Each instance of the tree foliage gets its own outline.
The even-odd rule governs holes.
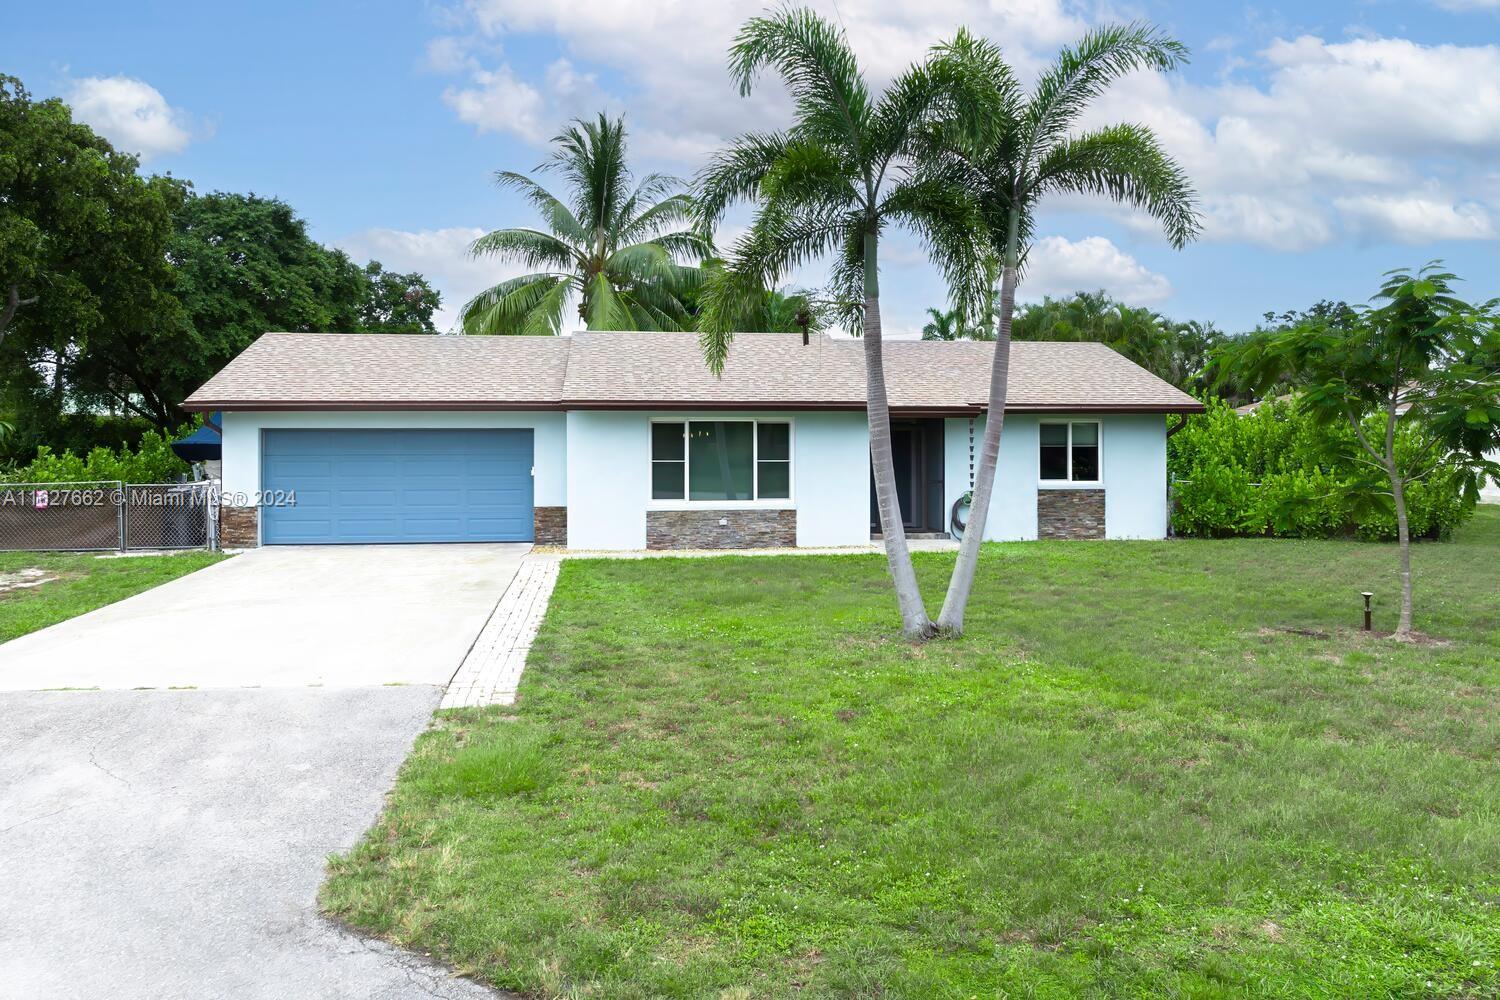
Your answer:
[[[1014,320],[1012,336],[1017,340],[1076,341],[1101,342],[1170,383],[1186,389],[1201,389],[1207,384],[1202,374],[1213,351],[1228,338],[1210,323],[1173,320],[1148,308],[1127,306],[1102,291],[1080,292],[1065,298],[1044,297],[1043,301],[1021,307]]]
[[[1299,538],[1357,537],[1369,540],[1396,541],[1398,528],[1384,473],[1350,457],[1358,442],[1349,426],[1322,424],[1288,399],[1268,401],[1243,416],[1224,400],[1210,400],[1208,412],[1191,418],[1168,442],[1168,466],[1174,502],[1173,525],[1178,534],[1207,537],[1264,536]],[[1407,500],[1411,534],[1416,538],[1445,538],[1472,515],[1477,500],[1460,468],[1445,466],[1409,486]],[[1423,437],[1413,426],[1401,429],[1396,442],[1398,457],[1403,461],[1422,446]],[[1366,418],[1366,433],[1378,431],[1379,415]]]
[[[496,172],[497,185],[520,193],[542,217],[543,229],[511,228],[493,231],[474,241],[470,252],[477,257],[491,257],[537,270],[502,282],[480,293],[463,307],[463,327],[467,333],[553,335],[563,332],[569,301],[576,301],[579,319],[591,330],[677,330],[689,328],[690,320],[683,299],[697,283],[697,264],[711,252],[711,242],[692,227],[692,200],[672,177],[652,173],[636,183],[627,165],[628,144],[623,120],[600,113],[594,121],[578,120],[554,138],[555,152],[537,171],[560,173],[569,188],[566,199],[555,196],[530,177],[511,171]]]
[[[82,123],[74,122],[67,106],[57,99],[34,101],[18,79],[0,75],[0,346],[22,351],[61,350],[63,344],[118,325],[139,326],[170,307],[171,276],[160,252],[170,231],[171,212],[182,196],[182,186],[168,178],[141,178],[135,157],[119,153]]]
[[[730,50],[729,69],[743,96],[749,96],[762,72],[774,72],[792,97],[792,122],[784,131],[746,133],[718,153],[698,176],[699,207],[706,226],[716,223],[731,205],[749,200],[758,206],[749,231],[734,244],[726,267],[705,284],[699,330],[705,360],[712,372],[722,371],[735,333],[747,329],[747,319],[790,270],[829,255],[833,260],[829,285],[843,319],[863,335],[871,454],[878,515],[905,635],[922,639],[933,633],[908,551],[896,492],[883,364],[878,250],[881,233],[889,226],[905,226],[925,240],[954,287],[969,287],[979,221],[964,193],[945,181],[920,178],[913,158],[916,138],[957,94],[929,62],[905,69],[878,96],[870,91],[845,33],[809,8],[783,7],[745,21]]]
[[[918,181],[963,192],[978,214],[979,227],[933,241],[943,255],[956,251],[967,259],[948,263],[955,301],[965,315],[984,316],[984,327],[996,331],[985,425],[969,522],[937,625],[948,633],[961,633],[988,516],[1004,418],[1016,292],[1042,201],[1053,195],[1102,196],[1149,216],[1159,224],[1171,245],[1180,248],[1197,235],[1200,227],[1193,190],[1186,176],[1147,126],[1129,123],[1089,126],[1085,115],[1111,85],[1134,71],[1169,71],[1186,61],[1186,47],[1146,24],[1105,25],[1088,32],[1076,45],[1064,47],[1028,92],[1021,85],[997,45],[961,29],[953,40],[937,48],[933,71],[955,89],[952,113],[926,121],[919,132]],[[999,273],[998,306],[993,284]],[[941,219],[944,226],[963,219]]]
[[[1287,329],[1260,333],[1224,350],[1215,361],[1221,371],[1260,386],[1291,385],[1297,406],[1322,426],[1347,428],[1353,441],[1347,456],[1384,476],[1397,523],[1403,600],[1398,636],[1412,632],[1412,596],[1408,494],[1414,485],[1439,475],[1459,475],[1468,494],[1476,494],[1482,477],[1500,475],[1500,467],[1484,456],[1500,444],[1500,303],[1470,304],[1454,295],[1455,276],[1435,262],[1419,270],[1388,271],[1373,306],[1312,316]]]

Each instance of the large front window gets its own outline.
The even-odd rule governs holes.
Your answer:
[[[703,421],[654,421],[651,426],[652,498],[656,500],[721,501],[746,501],[790,498],[790,424],[786,422],[743,420]]]
[[[1068,422],[1045,422],[1040,425],[1040,480],[1045,481],[1094,482],[1100,481],[1100,424],[1096,421],[1072,421]]]

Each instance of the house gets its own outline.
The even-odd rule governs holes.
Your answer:
[[[873,518],[862,342],[770,332],[738,335],[721,378],[706,370],[695,333],[586,333],[557,337],[463,337],[270,333],[261,337],[185,401],[189,410],[221,410],[225,545],[513,540],[600,550],[862,545],[870,542]],[[1013,345],[1006,423],[987,538],[1162,538],[1166,532],[1166,414],[1200,413],[1203,405],[1101,344],[1024,342]],[[891,341],[884,352],[900,500],[909,532],[945,533],[955,503],[970,490],[984,428],[992,343]]]

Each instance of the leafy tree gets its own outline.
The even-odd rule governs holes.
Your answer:
[[[0,346],[14,335],[23,339],[22,351],[43,346],[54,347],[120,321],[137,322],[140,315],[159,308],[161,291],[171,284],[160,250],[170,228],[170,213],[182,190],[171,179],[139,177],[136,158],[119,152],[85,125],[73,121],[68,107],[57,99],[35,102],[17,78],[0,75]]]
[[[1101,342],[1165,380],[1185,389],[1194,386],[1214,347],[1226,339],[1212,324],[1174,321],[1149,309],[1126,306],[1103,291],[1081,292],[1065,298],[1045,297],[1042,302],[1021,307],[1013,320],[1012,340],[1086,341]]]
[[[1160,221],[1171,244],[1179,248],[1195,236],[1199,228],[1191,187],[1178,165],[1164,153],[1151,129],[1131,123],[1079,130],[1082,116],[1111,83],[1134,70],[1171,70],[1186,59],[1186,48],[1148,26],[1134,25],[1102,27],[1088,33],[1078,45],[1064,49],[1027,95],[995,45],[963,31],[940,51],[940,58],[962,82],[965,97],[959,106],[978,110],[937,124],[924,136],[934,153],[925,160],[940,165],[925,176],[952,184],[976,198],[984,224],[984,265],[1001,262],[999,313],[986,423],[970,516],[937,627],[951,633],[961,633],[989,511],[1004,415],[1017,282],[1021,261],[1034,233],[1036,208],[1049,193],[1099,194],[1141,210]]]
[[[1500,474],[1500,466],[1485,459],[1485,452],[1500,446],[1500,304],[1471,305],[1453,295],[1452,283],[1458,279],[1435,263],[1418,270],[1389,271],[1372,307],[1310,315],[1286,330],[1263,332],[1226,351],[1216,363],[1260,385],[1291,384],[1297,406],[1325,425],[1347,425],[1357,445],[1350,455],[1384,474],[1397,524],[1402,598],[1396,638],[1412,637],[1413,596],[1407,492],[1411,485],[1446,470],[1458,470],[1466,477],[1465,492],[1475,495],[1484,476]]]
[[[763,288],[746,296],[739,319],[743,329],[767,332],[822,332],[830,326],[830,317],[837,307],[811,289],[787,286],[783,289]],[[695,329],[704,313],[704,294],[725,279],[725,261],[712,256],[702,262],[700,282],[682,294],[682,301]]]
[[[92,337],[66,360],[63,373],[75,403],[115,406],[140,414],[165,430],[182,421],[178,403],[255,339],[267,331],[359,331],[370,282],[366,274],[341,251],[328,249],[310,238],[303,222],[284,201],[223,192],[185,198],[176,212],[164,258],[172,267],[172,292],[181,309],[161,310],[132,324],[119,324]]]
[[[871,455],[879,517],[905,635],[921,639],[933,631],[913,569],[897,499],[883,363],[878,256],[879,238],[888,225],[906,225],[930,239],[972,240],[972,229],[959,218],[967,208],[947,184],[918,180],[906,169],[916,133],[951,92],[925,65],[901,73],[881,96],[872,95],[844,34],[810,10],[786,8],[746,21],[730,51],[730,71],[746,97],[762,69],[774,69],[791,92],[795,120],[785,132],[745,134],[715,156],[699,177],[701,210],[711,223],[736,201],[754,200],[760,204],[749,232],[735,244],[728,269],[705,289],[705,315],[700,321],[705,357],[711,369],[721,371],[735,330],[745,329],[744,312],[790,268],[832,253],[834,295],[846,302],[858,301],[865,356]],[[952,246],[937,257],[942,264],[961,268],[973,258]],[[945,227],[934,224],[939,217],[952,220]]]
[[[922,339],[928,341],[985,340],[993,339],[991,332],[982,324],[969,324],[961,309],[952,308],[945,310],[930,307],[926,310],[930,320],[922,327]]]
[[[563,328],[568,300],[577,298],[579,319],[591,330],[677,330],[689,328],[689,318],[682,299],[698,280],[695,265],[710,253],[710,242],[690,227],[692,200],[671,177],[652,173],[636,184],[626,164],[627,144],[623,119],[611,119],[601,112],[594,121],[578,120],[553,139],[557,146],[551,160],[536,169],[561,172],[571,190],[566,203],[523,174],[502,170],[495,175],[499,186],[519,191],[543,217],[546,231],[522,228],[496,230],[481,237],[470,247],[473,256],[491,256],[541,270],[504,281],[479,294],[463,308],[464,331],[479,334],[559,334]]]
[[[433,289],[422,274],[414,272],[402,274],[385,270],[378,261],[370,261],[363,270],[366,283],[359,311],[358,332],[389,333],[436,333],[433,317],[441,302],[440,293]]]

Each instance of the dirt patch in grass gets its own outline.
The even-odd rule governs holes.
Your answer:
[[[59,574],[39,567],[30,567],[8,572],[0,572],[0,596],[16,591],[35,588],[59,579]]]

